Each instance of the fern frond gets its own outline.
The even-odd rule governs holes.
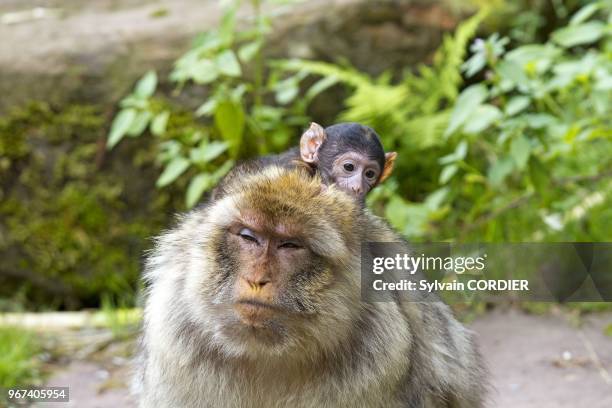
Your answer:
[[[357,87],[370,84],[374,81],[366,74],[362,73],[351,67],[342,67],[334,64],[316,61],[297,59],[290,59],[288,60],[278,60],[272,63],[272,66],[280,68],[286,71],[299,72],[306,72],[310,74],[326,77],[333,77],[349,86]]]
[[[418,69],[418,75],[406,75],[404,81],[410,88],[412,93],[424,96],[419,109],[419,113],[430,114],[455,101],[463,81],[461,73],[461,69],[469,42],[476,33],[479,26],[488,13],[488,9],[483,8],[476,14],[460,24],[453,35],[445,35],[442,44],[436,52],[431,66],[420,65]]]
[[[371,125],[373,118],[382,117],[391,117],[394,112],[401,111],[408,97],[408,88],[402,85],[390,85],[390,75],[381,75],[376,81],[366,74],[361,73],[350,67],[341,67],[328,63],[303,60],[287,60],[279,62],[281,68],[290,71],[299,71],[321,76],[334,78],[338,81],[350,87],[354,88],[354,92],[346,99],[346,109],[341,115],[341,120],[361,122]]]

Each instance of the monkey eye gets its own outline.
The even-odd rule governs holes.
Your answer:
[[[368,170],[365,172],[365,176],[370,179],[372,179],[376,177],[376,172],[373,170]]]
[[[257,238],[253,232],[247,228],[244,228],[239,231],[238,235],[243,239],[252,242],[257,243],[259,242]]]
[[[286,242],[282,242],[278,247],[278,248],[291,249],[301,249],[302,247],[297,243],[293,241],[284,241]]]
[[[345,163],[343,166],[343,167],[346,171],[350,172],[354,171],[355,167],[352,163]]]

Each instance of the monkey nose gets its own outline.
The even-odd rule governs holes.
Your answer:
[[[251,289],[257,291],[261,289],[270,282],[270,280],[265,278],[258,279],[254,279],[244,278],[245,282],[248,284]]]

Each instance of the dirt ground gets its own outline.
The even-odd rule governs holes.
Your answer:
[[[471,326],[479,335],[480,345],[491,372],[491,380],[493,387],[491,407],[510,408],[612,408],[612,381],[609,374],[612,370],[612,339],[604,334],[605,328],[612,323],[612,314],[598,314],[585,317],[580,327],[574,327],[563,316],[539,316],[527,315],[517,312],[504,313],[491,313],[475,321]]]
[[[572,324],[562,315],[528,315],[517,311],[488,313],[469,325],[478,335],[482,351],[491,372],[492,389],[489,407],[510,408],[612,408],[612,380],[609,374],[612,370],[612,339],[604,334],[605,328],[612,323],[612,313],[594,314],[582,318],[579,326]],[[111,357],[107,362],[76,361],[54,374],[47,385],[54,386],[70,386],[70,404],[48,404],[44,407],[114,408],[135,406],[127,390],[130,372],[128,363],[122,357],[115,361]]]

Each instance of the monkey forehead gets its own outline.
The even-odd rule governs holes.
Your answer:
[[[237,220],[240,224],[253,230],[259,232],[263,232],[269,235],[273,235],[285,238],[292,238],[300,236],[306,233],[304,225],[293,217],[289,216],[282,217],[276,216],[271,216],[257,209],[247,206],[239,206]],[[266,212],[273,213],[273,210]]]
[[[363,154],[359,152],[351,151],[342,154],[337,157],[334,161],[334,166],[341,165],[343,161],[350,160],[360,163],[363,161],[368,161],[370,166],[373,166],[380,171],[380,166],[378,162],[379,157],[373,154]]]
[[[253,176],[246,181],[246,188],[242,190],[243,198],[242,203],[246,203],[250,208],[262,213],[271,213],[280,218],[285,217],[315,217],[323,213],[333,213],[338,212],[341,219],[344,214],[349,214],[356,209],[356,204],[345,194],[331,186],[325,186],[318,175],[312,176],[299,169],[288,169],[276,167],[271,167],[260,173]]]

